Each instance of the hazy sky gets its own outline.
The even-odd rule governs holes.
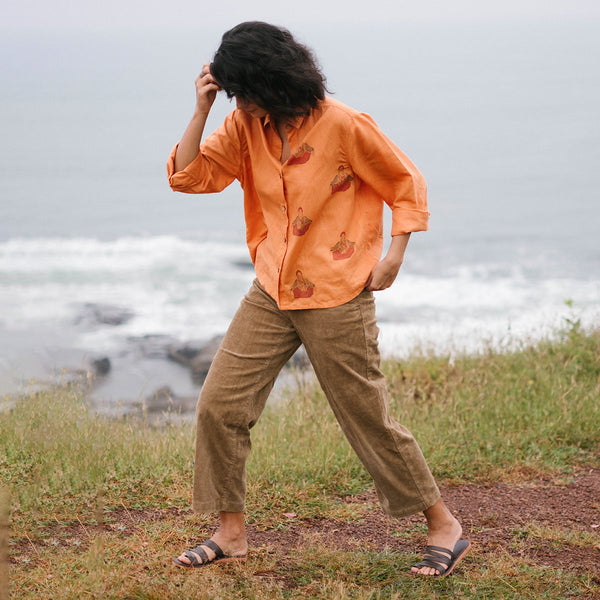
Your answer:
[[[193,27],[200,23],[222,26],[250,19],[266,20],[290,26],[294,23],[323,22],[335,24],[380,22],[384,23],[419,20],[470,21],[508,19],[522,19],[551,20],[571,17],[600,19],[600,2],[596,0],[497,0],[345,0],[304,0],[296,3],[271,0],[218,0],[211,2],[204,0],[92,0],[5,0],[0,15],[1,26],[9,28],[22,27],[48,28],[129,27]]]

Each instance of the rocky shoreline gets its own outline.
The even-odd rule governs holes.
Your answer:
[[[94,411],[112,418],[137,417],[159,424],[171,421],[193,420],[199,392],[223,337],[219,334],[209,339],[183,340],[171,335],[151,333],[140,335],[127,335],[127,324],[137,316],[134,309],[110,304],[88,303],[73,306],[73,316],[65,323],[47,323],[46,329],[30,331],[16,329],[0,331],[7,352],[0,361],[0,410],[10,410],[19,399],[57,387],[75,385]],[[285,388],[294,387],[312,371],[302,346],[283,370],[276,384],[271,401],[276,402]],[[93,339],[111,339],[104,351],[102,342],[94,349]],[[110,334],[108,338],[103,337],[104,332]]]
[[[117,369],[124,370],[128,365],[132,368],[144,361],[152,361],[155,366],[168,363],[180,367],[189,379],[185,387],[193,393],[177,393],[169,381],[161,381],[145,394],[124,400],[120,404],[120,414],[141,415],[157,420],[174,417],[188,419],[194,415],[199,392],[224,335],[218,335],[206,340],[193,340],[181,341],[171,336],[149,334],[141,336],[131,336],[126,339],[126,346],[114,355],[102,354],[88,356],[86,368],[73,373],[78,377],[83,377],[89,384],[89,396],[95,409],[106,411],[106,404],[102,391]],[[112,305],[86,304],[77,318],[77,323],[92,327],[117,327],[124,324],[134,317],[135,313],[129,309]],[[300,347],[284,369],[282,380],[289,380],[291,375],[309,368],[309,362],[303,347]]]

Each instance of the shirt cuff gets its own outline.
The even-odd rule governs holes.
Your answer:
[[[173,148],[168,159],[167,164],[167,171],[169,182],[170,183],[175,171],[174,161],[177,150],[179,144],[177,143]]]
[[[392,212],[392,229],[391,234],[392,236],[415,232],[428,230],[428,222],[430,213],[426,210],[412,209],[407,209],[397,209]]]
[[[197,178],[191,175],[190,170],[201,157],[200,152],[198,155],[186,168],[176,172],[174,163],[179,143],[173,147],[167,162],[167,171],[169,186],[175,191],[190,193],[200,193],[203,191],[202,186],[199,186]]]

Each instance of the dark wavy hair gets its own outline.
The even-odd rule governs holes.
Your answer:
[[[300,115],[306,115],[323,100],[326,92],[325,79],[311,50],[296,41],[288,30],[263,22],[254,21],[241,23],[225,33],[211,65],[211,74],[230,99],[236,97],[243,101],[252,102],[263,108],[277,121],[286,121]]]

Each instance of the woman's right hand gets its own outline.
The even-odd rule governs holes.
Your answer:
[[[204,63],[200,75],[195,79],[196,91],[196,112],[207,116],[213,104],[217,93],[221,89],[215,81],[210,71],[210,63]]]
[[[210,63],[205,63],[202,68],[200,75],[195,79],[196,91],[196,104],[193,115],[178,146],[174,159],[174,173],[178,172],[186,168],[198,155],[203,132],[209,113],[217,93],[220,89],[216,83],[210,72]]]

